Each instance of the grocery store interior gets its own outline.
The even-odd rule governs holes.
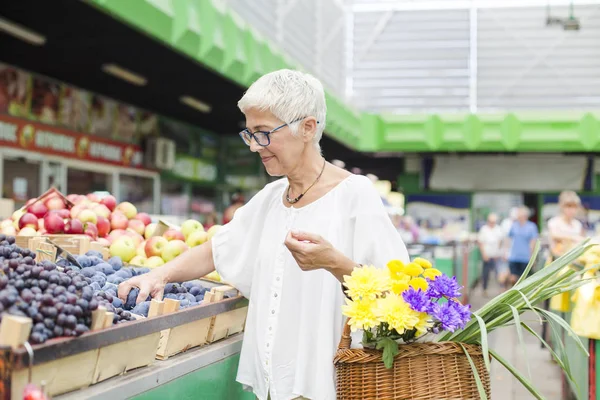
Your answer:
[[[0,399],[18,398],[29,381],[55,399],[255,399],[236,379],[248,302],[216,274],[203,285],[185,282],[156,306],[147,300],[141,317],[117,297],[119,283],[167,263],[189,249],[209,241],[234,213],[276,177],[269,176],[260,159],[239,136],[247,122],[237,103],[252,83],[267,73],[283,69],[301,70],[318,78],[326,91],[327,119],[320,150],[330,164],[370,179],[411,257],[427,257],[442,272],[456,277],[473,312],[509,289],[516,243],[516,226],[531,226],[540,248],[532,268],[537,271],[566,252],[555,247],[569,241],[554,239],[555,221],[577,227],[576,237],[600,242],[600,0],[23,0],[0,2],[0,237],[16,236],[22,261],[52,241],[57,270],[113,267],[114,271],[80,278],[81,287],[94,283],[102,294],[95,307],[107,303],[111,329],[98,331],[91,291],[72,328],[25,308],[15,314],[29,319],[31,333],[22,334],[23,323],[2,320],[0,340]],[[563,319],[576,335],[564,329],[555,334],[547,322],[539,323],[530,335],[517,324],[490,333],[488,345],[518,369],[537,389],[539,398],[499,362],[492,361],[489,373],[492,399],[600,400],[600,270],[589,282],[596,294],[591,300],[573,290],[538,306]],[[31,341],[33,352],[3,340],[4,328]],[[135,269],[117,276],[122,264],[107,263],[116,255]],[[167,299],[180,302],[181,311],[169,312]],[[2,316],[12,309],[0,291]],[[528,311],[521,317],[534,325],[538,313]],[[567,354],[566,366],[552,357]],[[78,263],[70,262],[63,250],[71,252]],[[572,204],[577,209],[562,221]],[[496,243],[495,255],[485,253]]]

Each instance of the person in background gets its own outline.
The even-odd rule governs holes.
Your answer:
[[[206,217],[204,225],[203,225],[205,230],[207,230],[211,228],[212,226],[216,225],[217,221],[217,216],[216,212],[211,212],[206,215]]]
[[[548,222],[548,231],[551,251],[553,258],[559,257],[571,248],[571,247],[584,239],[585,233],[583,225],[576,217],[581,207],[581,201],[578,195],[572,191],[563,191],[559,196],[559,202],[560,214],[552,218]]]
[[[516,221],[512,225],[508,237],[513,240],[508,258],[510,273],[510,284],[514,285],[525,270],[530,260],[538,236],[538,230],[536,225],[532,222],[528,220],[529,215],[529,211],[527,207],[523,206],[518,209]]]
[[[223,218],[223,225],[229,223],[233,218],[235,212],[245,204],[245,198],[241,192],[237,192],[232,195],[231,202],[230,206],[224,211]]]
[[[483,295],[487,297],[487,291],[490,273],[497,270],[497,262],[501,259],[502,253],[502,244],[505,236],[503,230],[497,223],[498,218],[496,214],[490,213],[487,218],[487,223],[482,226],[478,234],[478,243],[483,263],[482,279]]]

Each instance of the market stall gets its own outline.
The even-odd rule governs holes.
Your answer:
[[[9,219],[3,220],[0,235],[0,307],[4,312],[0,325],[0,399],[22,398],[24,391],[42,389],[52,397],[69,393],[87,398],[104,395],[117,387],[117,382],[94,387],[125,374],[136,374],[110,398],[128,398],[156,389],[163,383],[189,378],[190,373],[219,377],[218,384],[231,393],[242,390],[239,385],[233,385],[241,336],[245,324],[248,302],[232,287],[222,282],[216,273],[197,280],[168,284],[162,299],[148,299],[136,304],[137,288],[131,291],[125,302],[118,298],[116,292],[119,284],[133,277],[147,273],[191,248],[205,243],[220,227],[216,226],[206,231],[198,221],[188,220],[179,227],[152,220],[128,201],[117,204],[113,196],[75,195],[64,196],[53,188],[37,199],[31,199]],[[213,344],[232,336],[236,337],[214,349]],[[197,388],[190,384],[178,387],[196,392]],[[181,352],[187,357],[176,361]],[[188,350],[202,348],[190,355]],[[82,228],[81,232],[73,232],[73,228]],[[16,232],[16,237],[6,234]]]

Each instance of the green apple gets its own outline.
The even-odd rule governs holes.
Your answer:
[[[147,240],[145,244],[145,256],[149,257],[158,256],[160,257],[164,248],[168,243],[167,239],[166,239],[161,236],[155,236]]]
[[[157,256],[152,256],[145,261],[144,266],[150,268],[156,268],[161,266],[165,264],[165,262],[161,257]]]
[[[110,255],[120,257],[124,262],[128,262],[136,256],[136,247],[135,243],[131,237],[127,236],[121,236],[113,241],[110,247]]]
[[[190,248],[181,240],[173,240],[168,242],[166,246],[163,249],[161,255],[162,259],[166,262],[168,262],[172,260]]]
[[[216,233],[218,232],[221,227],[221,225],[214,225],[207,231],[209,240],[213,238]]]
[[[185,243],[190,247],[194,247],[202,244],[208,241],[208,233],[203,231],[197,231],[191,232],[187,238]]]
[[[139,255],[134,256],[129,262],[130,265],[139,266],[146,266],[145,264],[147,260],[146,257],[141,256]]]
[[[145,230],[144,235],[145,238],[148,239],[153,236],[153,235],[158,224],[156,223],[150,223],[150,224],[146,226]]]
[[[187,240],[190,235],[194,232],[199,231],[204,231],[204,229],[203,225],[199,222],[195,220],[189,219],[184,222],[181,227],[181,231],[183,234],[186,240]]]

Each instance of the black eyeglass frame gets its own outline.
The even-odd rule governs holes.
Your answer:
[[[253,133],[247,128],[239,132],[239,135],[246,145],[250,146],[253,138],[260,147],[266,147],[270,145],[270,134],[271,134],[291,124],[301,121],[308,117],[304,117],[295,120],[289,123],[286,123],[273,129],[270,131],[257,131]],[[258,138],[262,136],[256,136],[262,134],[266,139],[267,143],[263,144]],[[317,120],[317,125],[319,122]]]

